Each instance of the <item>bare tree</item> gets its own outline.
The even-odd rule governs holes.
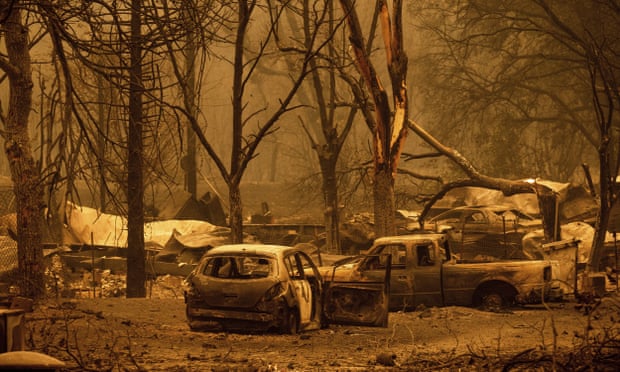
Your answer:
[[[306,54],[313,46],[315,34],[319,33],[327,43],[326,52],[316,55],[310,62],[310,72],[308,81],[297,94],[299,100],[307,103],[309,107],[299,115],[300,123],[318,160],[320,172],[326,235],[326,249],[333,252],[340,248],[339,228],[341,208],[339,198],[341,179],[339,175],[338,162],[346,140],[354,124],[358,109],[357,104],[351,97],[347,97],[346,87],[349,82],[357,83],[352,76],[355,72],[352,63],[347,57],[347,48],[342,39],[344,19],[335,15],[335,6],[331,1],[319,0],[317,1],[304,1],[299,5],[291,4],[287,12],[286,23],[278,26],[277,42],[281,51],[285,52],[296,50],[301,55]],[[290,69],[295,69],[295,60],[291,58],[287,60]],[[271,69],[268,73],[277,74],[277,70]],[[340,75],[347,75],[347,79],[341,79]]]
[[[128,141],[128,179],[127,183],[128,193],[128,216],[127,223],[128,231],[127,250],[127,267],[132,269],[127,271],[127,297],[146,297],[146,268],[144,242],[144,195],[143,172],[143,110],[142,99],[143,95],[142,56],[142,0],[131,0],[131,30],[129,47],[130,53],[129,79],[130,83],[129,94],[129,118]]]
[[[595,114],[598,129],[599,187],[599,214],[597,219],[595,237],[588,262],[590,270],[598,271],[602,254],[612,206],[617,202],[617,193],[616,182],[620,168],[620,137],[617,130],[619,126],[618,116],[620,108],[620,68],[618,52],[620,45],[617,35],[620,30],[620,9],[615,1],[600,1],[595,5],[597,12],[589,13],[586,8],[579,5],[572,9],[573,14],[566,15],[563,8],[558,8],[545,0],[534,1],[543,11],[547,18],[552,31],[550,35],[568,48],[574,49],[582,58],[588,73],[592,97],[592,107]],[[602,24],[598,13],[606,14],[611,23],[609,28]],[[581,22],[573,23],[571,17],[574,13],[581,15]]]
[[[4,125],[5,152],[9,161],[16,199],[17,211],[17,234],[18,248],[19,290],[22,295],[37,298],[45,293],[44,280],[44,270],[41,234],[41,227],[43,215],[42,183],[35,162],[29,135],[29,119],[32,102],[33,81],[29,45],[29,28],[23,17],[27,13],[26,2],[1,0],[0,5],[0,34],[4,39],[6,55],[0,55],[0,68],[9,77],[9,107],[7,115],[0,117]]]
[[[74,179],[78,173],[86,179],[90,172],[81,172],[78,165],[93,163],[101,176],[102,185],[116,204],[117,210],[128,218],[128,247],[127,296],[132,297],[145,297],[146,268],[144,244],[145,209],[144,204],[145,180],[164,176],[166,167],[160,148],[170,151],[172,147],[159,143],[161,128],[159,124],[163,115],[159,104],[162,94],[160,75],[154,53],[161,44],[158,31],[153,25],[152,17],[159,13],[157,9],[147,8],[134,1],[111,8],[105,3],[90,2],[84,9],[64,8],[44,4],[45,16],[56,54],[62,69],[65,86],[65,105],[79,125],[78,141],[85,141],[83,163],[71,162],[66,169],[67,179]],[[87,79],[77,73],[92,74],[105,82],[116,95],[115,99],[101,101],[100,85],[89,95]],[[99,108],[106,103],[110,108],[109,123],[101,119],[105,114],[92,115],[90,107],[95,106]],[[84,34],[81,27],[91,28],[92,33]],[[121,128],[111,130],[109,126],[115,124]],[[66,54],[67,49],[73,52],[70,59]],[[68,22],[73,27],[65,27]],[[79,87],[74,81],[82,83]]]
[[[239,243],[242,239],[242,226],[243,220],[241,196],[239,187],[241,179],[249,162],[253,158],[257,148],[261,141],[274,130],[277,123],[281,116],[292,109],[291,103],[296,93],[307,74],[311,52],[302,60],[300,68],[292,78],[292,83],[284,99],[280,99],[278,107],[265,123],[259,126],[257,132],[249,135],[244,135],[244,128],[252,114],[244,118],[244,108],[246,104],[244,97],[246,87],[255,67],[264,55],[269,39],[273,38],[275,22],[270,23],[268,34],[254,57],[249,61],[245,61],[246,49],[245,45],[247,29],[253,13],[256,9],[256,1],[238,1],[238,24],[234,47],[232,109],[232,142],[230,170],[226,170],[221,162],[215,161],[229,189],[230,224],[233,241]],[[282,8],[275,13],[275,20],[281,16]],[[214,153],[207,148],[212,158]],[[250,66],[247,70],[245,66]]]
[[[184,132],[181,142],[184,152],[180,165],[183,170],[185,179],[184,186],[193,198],[197,198],[199,168],[197,164],[198,150],[198,135],[194,127],[199,127],[205,111],[200,106],[203,88],[209,84],[205,81],[205,70],[209,68],[208,59],[211,55],[212,44],[219,42],[226,43],[226,32],[234,23],[233,19],[234,13],[227,2],[216,0],[208,1],[185,1],[180,5],[166,1],[161,2],[161,11],[158,16],[152,18],[162,36],[164,48],[167,54],[167,58],[170,63],[172,88],[179,91],[180,100],[176,101],[162,101],[160,105],[171,107],[176,115],[180,115],[180,121],[183,125],[178,132]],[[154,1],[152,7],[157,7],[160,2]]]
[[[536,33],[534,29],[544,27],[544,17],[530,0],[511,4],[483,1],[471,1],[464,3],[452,3],[426,10],[423,2],[409,5],[411,13],[422,26],[419,30],[420,50],[417,56],[416,73],[421,94],[415,95],[418,106],[416,117],[427,123],[439,123],[430,127],[445,144],[459,147],[466,156],[477,159],[477,163],[487,173],[500,177],[515,178],[523,175],[541,177],[562,181],[574,178],[575,171],[579,171],[588,147],[597,136],[583,124],[591,114],[588,96],[578,92],[588,92],[587,76],[571,56],[571,52],[544,35]],[[566,126],[574,126],[579,135],[566,137]],[[561,86],[569,86],[575,89],[565,90]]]
[[[350,0],[340,0],[341,5],[349,26],[350,40],[357,65],[366,85],[366,89],[374,103],[375,116],[374,124],[370,125],[373,131],[374,169],[373,181],[375,230],[378,236],[390,235],[395,233],[394,217],[395,212],[394,193],[394,182],[402,149],[407,131],[408,103],[406,79],[408,63],[403,44],[402,15],[402,2],[398,0],[393,2],[393,13],[391,17],[386,1],[379,1],[381,27],[384,43],[386,58],[386,63],[390,78],[392,90],[392,108],[387,94],[366,49],[359,19],[353,4]],[[370,117],[366,116],[368,122]]]
[[[216,149],[215,145],[222,141],[216,136],[208,137],[207,128],[189,109],[191,105],[188,99],[187,84],[183,83],[184,106],[175,106],[189,120],[199,142],[215,164],[228,188],[229,220],[233,242],[241,242],[243,238],[243,211],[240,184],[250,161],[256,157],[258,146],[275,131],[282,116],[297,107],[293,102],[297,91],[309,71],[309,60],[318,50],[310,50],[301,58],[297,71],[290,71],[288,78],[289,84],[281,98],[273,97],[274,91],[269,98],[277,104],[269,114],[265,106],[250,112],[248,97],[252,94],[249,86],[254,79],[258,79],[259,64],[274,62],[268,58],[278,20],[286,7],[286,2],[275,8],[260,5],[257,0],[245,1],[222,4],[221,14],[237,16],[234,25],[234,33],[229,40],[220,36],[217,41],[224,43],[232,43],[233,55],[231,62],[232,76],[232,91],[231,102],[232,118],[229,126],[231,142],[228,167],[224,158]],[[266,33],[256,45],[248,45],[248,33],[253,20],[258,24],[262,20],[266,19]],[[175,69],[178,81],[183,82],[181,69]],[[253,38],[261,38],[254,32]],[[177,49],[170,45],[169,51]],[[231,22],[222,18],[221,22]],[[267,117],[261,122],[259,117]],[[316,35],[311,39],[316,41]]]

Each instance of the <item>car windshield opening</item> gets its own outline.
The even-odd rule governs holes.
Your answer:
[[[205,267],[204,275],[218,278],[239,279],[252,279],[269,277],[273,275],[275,266],[273,259],[264,257],[254,256],[220,256],[211,258]]]

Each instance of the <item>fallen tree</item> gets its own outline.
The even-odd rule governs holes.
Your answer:
[[[521,193],[535,193],[538,200],[546,242],[557,241],[560,237],[558,215],[557,211],[558,205],[558,192],[548,185],[532,180],[510,180],[487,176],[479,172],[474,165],[455,149],[445,146],[423,128],[409,118],[408,127],[441,154],[446,156],[462,170],[468,177],[443,184],[440,190],[426,202],[421,214],[422,223],[430,208],[450,191],[456,188],[471,186],[480,187],[501,191],[505,196],[509,196]]]

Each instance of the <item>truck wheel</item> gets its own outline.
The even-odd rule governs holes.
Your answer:
[[[484,308],[487,309],[499,309],[505,306],[505,302],[502,295],[496,292],[490,292],[482,295],[482,299],[481,303]]]
[[[508,284],[499,282],[487,283],[476,290],[473,299],[473,305],[482,307],[486,310],[496,311],[509,306],[513,305],[516,294],[516,290]]]

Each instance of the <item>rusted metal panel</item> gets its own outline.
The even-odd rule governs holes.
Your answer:
[[[388,312],[387,306],[388,296],[383,289],[383,283],[332,282],[327,286],[326,293],[327,302],[324,304],[326,317],[330,323],[360,324],[380,326],[387,326],[386,320]]]
[[[385,262],[385,267],[381,270],[383,274],[377,281],[363,275],[355,281],[343,281],[333,280],[326,283],[325,288],[324,313],[329,322],[335,323],[358,324],[387,327],[388,322],[389,298],[391,287],[392,263],[392,255],[385,255],[381,261]]]

